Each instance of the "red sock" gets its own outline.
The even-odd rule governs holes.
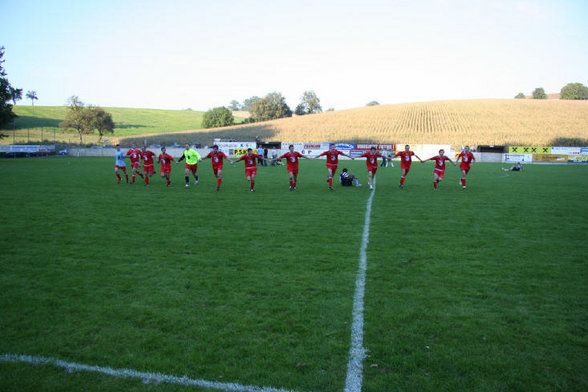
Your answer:
[[[294,184],[291,180],[290,183],[290,187],[294,187]]]
[[[222,178],[218,178],[217,181],[217,187],[220,188],[222,180]]]
[[[145,182],[146,183],[144,184],[149,185],[149,176],[147,175],[144,176]]]
[[[117,172],[116,175],[118,179],[118,181],[121,181],[121,177]]]
[[[400,181],[400,185],[404,185],[405,177],[406,176],[401,176]]]
[[[462,186],[466,186],[466,179],[464,178],[461,179]]]
[[[333,181],[332,177],[330,177],[328,178],[329,186],[332,187],[333,185]]]
[[[132,177],[132,183],[135,183],[136,175],[137,174],[133,174]]]
[[[167,179],[167,185],[170,185],[171,183],[170,179]]]
[[[251,180],[250,189],[253,189],[255,184],[255,183],[256,182],[252,181]]]
[[[438,183],[437,181],[434,181],[434,189],[437,189]]]
[[[127,184],[129,181],[128,174],[125,173],[126,180]]]

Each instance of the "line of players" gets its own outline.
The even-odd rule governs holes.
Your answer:
[[[204,158],[187,143],[183,154],[177,161],[170,155],[166,153],[166,148],[162,146],[158,161],[161,166],[160,173],[162,178],[166,179],[167,186],[171,185],[170,175],[171,171],[171,162],[178,163],[185,159],[185,188],[190,186],[190,172],[193,176],[196,184],[200,181],[197,174],[198,162],[208,159],[212,160],[212,168],[217,181],[217,192],[221,189],[223,165],[225,159],[231,164],[241,161],[245,162],[245,175],[250,184],[250,191],[254,193],[255,181],[257,170],[257,160],[270,161],[255,153],[249,148],[246,154],[233,161],[215,145],[210,153]],[[434,177],[433,185],[435,190],[443,179],[445,174],[446,161],[451,162],[455,167],[461,158],[460,169],[462,173],[461,182],[462,188],[466,189],[466,177],[476,159],[468,146],[459,154],[455,162],[445,155],[443,149],[439,150],[439,155],[423,160],[410,150],[410,146],[406,145],[404,151],[397,152],[395,156],[401,159],[401,174],[399,188],[404,188],[405,179],[411,168],[413,155],[422,163],[429,161],[435,161]],[[141,151],[134,143],[126,153],[120,150],[120,145],[116,145],[115,158],[115,174],[119,184],[122,180],[119,170],[123,172],[126,178],[126,182],[129,183],[125,160],[129,157],[132,170],[132,177],[131,184],[135,183],[136,175],[141,176],[148,187],[151,177],[154,173],[154,160],[155,154],[144,147]],[[272,161],[286,159],[291,191],[296,189],[299,166],[299,157],[311,160],[326,156],[329,189],[333,190],[333,178],[337,170],[339,154],[354,160],[355,158],[336,149],[335,145],[331,145],[330,149],[314,157],[308,157],[294,150],[294,145],[289,145],[289,151]],[[391,162],[391,157],[386,158],[373,147],[367,152],[363,154],[358,158],[366,158],[369,188],[373,190],[373,180],[378,168],[378,158],[386,159]],[[143,172],[138,171],[142,160]]]

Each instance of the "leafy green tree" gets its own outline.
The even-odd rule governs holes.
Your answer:
[[[60,127],[66,129],[75,129],[79,136],[80,144],[81,146],[83,142],[82,137],[83,134],[91,133],[92,129],[88,125],[89,121],[84,109],[86,105],[80,100],[78,96],[74,95],[69,98],[68,99],[67,103],[68,107],[64,121],[59,124]]]
[[[525,93],[520,92],[513,98],[518,99],[524,99],[527,97],[523,94]]]
[[[10,88],[10,92],[11,100],[13,101],[13,105],[16,105],[16,102],[22,100],[22,97],[23,89],[18,89],[11,87]]]
[[[6,61],[3,58],[5,49],[2,45],[0,48],[0,128],[2,128],[11,122],[16,116],[12,110],[12,106],[9,102],[13,99],[11,94],[12,88],[7,78],[6,77],[6,73],[3,68],[3,63]],[[8,135],[0,133],[0,140]]]
[[[588,100],[588,88],[581,83],[569,83],[561,89],[561,100]]]
[[[302,105],[301,108],[303,112],[302,114],[307,114],[318,113],[322,112],[322,108],[320,104],[320,100],[314,91],[305,91],[301,97],[301,102],[298,106]]]
[[[534,100],[535,99],[547,99],[547,96],[543,88],[539,87],[534,90],[532,94]]]
[[[31,100],[31,105],[34,106],[34,101],[38,99],[36,91],[28,91],[26,94],[26,98]]]
[[[365,105],[368,106],[376,106],[381,105],[376,101],[372,101],[367,104]]]
[[[241,110],[241,106],[239,102],[236,100],[232,100],[228,108],[231,111],[237,111]]]
[[[294,113],[295,114],[299,116],[301,115],[305,115],[306,114],[304,105],[301,103],[296,106]]]
[[[229,126],[234,124],[234,118],[231,111],[225,107],[218,107],[207,111],[204,115],[202,124],[204,128],[213,128],[220,127]]]
[[[251,112],[251,116],[255,122],[271,120],[286,117],[292,117],[292,112],[281,93],[277,92],[271,92],[265,96],[265,97],[254,102],[250,111]]]
[[[244,100],[241,110],[246,111],[251,111],[251,109],[253,105],[256,101],[260,100],[261,98],[257,96],[253,96],[249,98]]]
[[[92,133],[95,129],[99,134],[99,141],[100,143],[104,135],[108,133],[113,134],[114,132],[115,125],[111,114],[105,111],[100,107],[89,106],[84,110],[83,121],[84,133]]]

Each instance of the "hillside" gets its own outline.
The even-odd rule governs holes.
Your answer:
[[[226,139],[253,140],[256,136],[265,141],[319,142],[324,141],[355,141],[376,142],[450,144],[455,146],[488,144],[493,145],[543,145],[562,144],[561,140],[556,144],[556,139],[579,139],[575,142],[588,143],[588,101],[534,100],[477,100],[443,101],[376,106],[282,119],[261,123],[217,129],[196,130],[157,136],[147,137],[149,143],[167,143],[172,141],[210,144],[215,137]],[[127,144],[130,139],[120,140]]]

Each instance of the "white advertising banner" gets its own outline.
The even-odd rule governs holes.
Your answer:
[[[517,162],[531,163],[533,160],[533,154],[503,154],[503,162],[506,163],[519,163]]]
[[[247,151],[248,148],[252,148],[256,153],[256,142],[217,142],[219,150],[230,156],[237,156],[244,155]]]
[[[294,150],[299,152],[304,155],[311,154],[318,154],[329,149],[331,145],[327,142],[319,143],[286,143],[282,142],[281,147],[282,152],[288,152],[289,145],[294,145]]]
[[[582,148],[580,147],[551,147],[551,154],[556,155],[581,155],[581,152]]]

